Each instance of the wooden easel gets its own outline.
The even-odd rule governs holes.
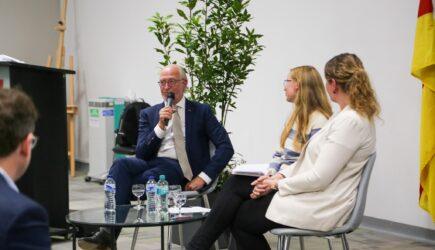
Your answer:
[[[78,110],[78,108],[74,103],[74,75],[70,73],[69,78],[69,91],[67,109],[68,134],[68,146],[69,150],[68,151],[70,166],[70,174],[73,178],[75,175],[75,120],[74,118]],[[74,69],[74,65],[73,56],[69,56],[69,66],[72,71]]]
[[[68,82],[69,86],[69,92],[66,113],[67,113],[68,135],[68,152],[70,167],[70,174],[73,178],[75,175],[75,122],[74,118],[78,111],[78,107],[74,103],[74,75],[70,73]],[[58,40],[58,44],[56,52],[56,59],[55,68],[64,68],[65,53],[64,38],[65,37],[66,23],[67,0],[63,0],[63,3],[60,16],[59,24],[54,27],[55,30],[59,32]],[[69,69],[74,70],[73,56],[69,56]],[[47,59],[46,67],[51,67],[52,58],[50,54]]]
[[[64,44],[64,39],[66,27],[66,16],[67,4],[67,0],[63,0],[63,4],[61,12],[60,19],[57,26],[55,26],[54,30],[59,31],[58,44],[58,45],[56,53],[56,68],[62,68],[64,64],[65,49]]]

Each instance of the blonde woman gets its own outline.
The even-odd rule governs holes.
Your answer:
[[[311,66],[300,66],[291,69],[284,83],[284,90],[287,101],[294,104],[293,111],[286,123],[280,138],[280,148],[275,153],[270,165],[270,172],[276,172],[282,169],[287,168],[297,160],[301,151],[304,146],[317,131],[326,123],[332,112],[322,80],[321,76],[317,70]],[[210,217],[202,227],[205,228],[204,233],[198,233],[203,230],[198,230],[197,237],[193,239],[197,242],[200,237],[205,244],[196,245],[194,243],[188,246],[194,249],[210,249],[204,246],[210,244],[220,235],[221,230],[214,230],[212,224],[218,222],[219,228],[223,230],[231,223],[235,213],[243,200],[250,200],[249,196],[253,190],[251,183],[255,181],[256,177],[238,176],[233,176],[226,182],[238,186],[237,189],[243,192],[243,198],[236,200],[227,200],[226,195],[227,191],[222,192],[220,200],[214,207]],[[255,210],[256,203],[249,210]],[[228,184],[225,184],[224,191],[228,189]],[[215,212],[223,215],[213,215]]]
[[[261,177],[253,183],[254,188],[250,190],[241,187],[249,185],[249,181],[243,177],[233,176],[226,183],[213,208],[205,222],[192,239],[188,246],[188,250],[199,249],[208,249],[225,228],[230,227],[239,250],[256,249],[270,249],[263,235],[268,230],[278,227],[293,227],[323,231],[330,230],[345,223],[354,207],[356,194],[363,167],[371,154],[375,152],[375,133],[374,118],[380,113],[380,108],[366,72],[361,61],[356,55],[345,53],[332,58],[325,66],[326,88],[331,100],[339,105],[341,111],[328,121],[319,132],[309,140],[301,153],[301,157],[290,167],[283,168],[272,177]]]
[[[293,112],[287,121],[280,137],[280,148],[276,151],[270,164],[270,173],[274,173],[280,170],[282,165],[290,165],[296,161],[302,148],[305,144],[326,122],[332,113],[331,107],[327,98],[326,92],[322,82],[321,76],[315,68],[311,66],[301,66],[291,69],[286,80],[283,83],[287,101],[294,104]]]

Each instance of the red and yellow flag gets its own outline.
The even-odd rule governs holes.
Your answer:
[[[420,0],[414,47],[414,53],[411,74],[421,80],[423,85],[422,92],[421,124],[420,135],[420,189],[419,204],[422,208],[430,213],[433,222],[435,222],[435,32],[432,0]]]

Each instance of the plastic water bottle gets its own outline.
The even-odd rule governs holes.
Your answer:
[[[165,175],[160,175],[159,178],[159,180],[157,184],[158,207],[158,211],[159,211],[162,218],[164,218],[167,216],[168,212],[168,192],[169,186],[168,188],[168,183],[165,179]]]
[[[157,214],[156,199],[156,193],[157,189],[155,179],[154,181],[154,176],[150,176],[148,181],[146,184],[146,211],[148,216],[152,217],[156,215]]]
[[[114,212],[116,211],[116,202],[115,198],[116,190],[116,184],[114,179],[110,176],[109,175],[105,182],[104,186],[105,196],[105,211]]]

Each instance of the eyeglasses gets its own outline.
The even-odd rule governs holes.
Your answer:
[[[38,137],[33,135],[32,139],[31,140],[31,147],[32,149],[36,146],[38,141]]]
[[[168,80],[163,80],[156,82],[160,85],[159,86],[163,88],[163,87],[168,86],[170,88],[171,88],[178,82],[182,80],[183,79],[170,79]]]

